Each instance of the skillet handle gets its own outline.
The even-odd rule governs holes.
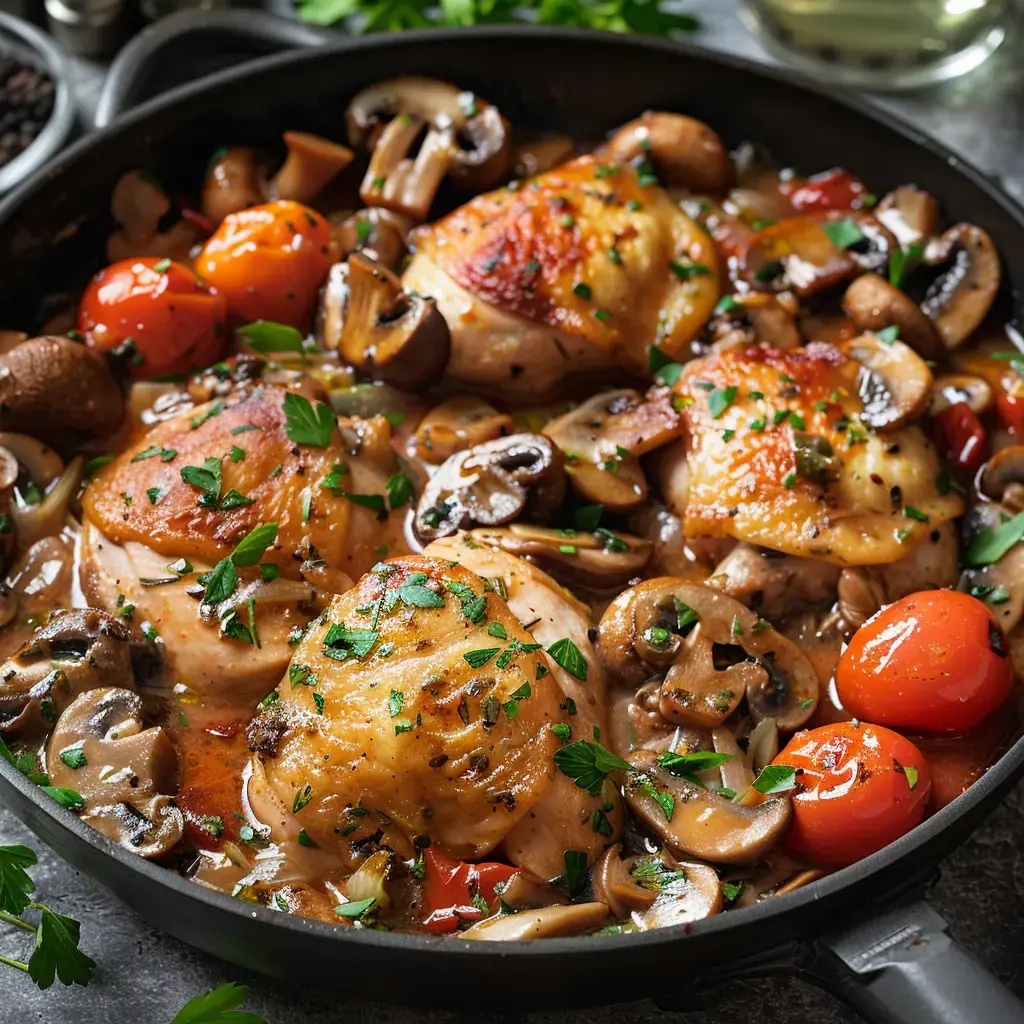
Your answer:
[[[946,921],[928,904],[920,900],[862,920],[851,926],[824,934],[815,942],[815,957],[806,967],[813,980],[843,999],[874,1024],[1024,1024],[1024,1004],[948,934]]]

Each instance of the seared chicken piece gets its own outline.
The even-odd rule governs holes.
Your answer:
[[[81,587],[91,603],[140,624],[148,622],[163,642],[171,677],[208,696],[259,698],[279,680],[293,654],[287,639],[294,626],[304,627],[317,608],[309,603],[314,590],[298,585],[302,560],[318,558],[354,577],[375,562],[377,545],[394,544],[400,535],[400,515],[388,516],[386,479],[395,467],[387,423],[381,418],[365,421],[341,419],[324,446],[293,442],[285,433],[284,388],[262,385],[230,401],[214,402],[157,424],[97,475],[85,492],[81,556]],[[258,645],[226,634],[221,621],[229,608],[202,619],[196,582],[258,524],[277,523],[277,539],[260,561],[275,564],[282,579],[261,584],[259,567],[239,567],[238,618],[248,625],[247,597],[256,599]],[[345,499],[344,493],[359,495],[379,506],[380,511]]]
[[[547,648],[564,637],[572,641],[587,662],[586,682],[577,679],[545,652],[545,664],[561,690],[563,709],[576,709],[564,719],[571,729],[569,740],[591,740],[608,734],[604,672],[587,634],[591,624],[587,608],[562,586],[535,565],[493,547],[481,545],[464,534],[433,542],[424,554],[455,561],[489,581],[502,580],[510,611],[527,627],[535,640]],[[611,785],[594,797],[556,769],[553,762],[547,766],[552,785],[504,840],[504,852],[513,863],[549,879],[562,873],[564,850],[585,851],[591,864],[621,831],[621,799]]]
[[[801,350],[780,351],[764,345],[731,348],[687,364],[675,388],[683,402],[688,436],[679,443],[687,458],[665,460],[679,479],[662,481],[683,524],[685,536],[732,537],[794,555],[848,565],[888,564],[906,556],[937,527],[963,513],[963,502],[955,492],[940,494],[937,488],[940,467],[936,451],[919,427],[911,425],[875,434],[862,423],[858,381],[860,364],[825,343],[814,343]]]
[[[561,692],[536,642],[502,598],[479,578],[455,563],[423,556],[389,560],[362,578],[355,589],[336,599],[297,649],[279,696],[249,730],[256,752],[247,796],[254,807],[280,809],[268,824],[276,837],[287,837],[299,824],[319,846],[344,854],[352,844],[375,834],[384,822],[407,839],[427,835],[461,859],[477,859],[496,847],[551,789],[552,756],[560,743],[550,727],[566,719],[559,707]]]
[[[648,372],[647,346],[657,344],[671,358],[680,357],[711,315],[719,296],[718,262],[712,241],[651,178],[649,182],[630,166],[605,163],[587,155],[512,189],[481,195],[414,236],[416,253],[403,278],[404,289],[433,297],[449,325],[452,348],[447,374],[480,385],[500,387],[503,393],[534,393],[549,388],[567,373],[618,364],[642,374]]]
[[[356,578],[374,562],[376,546],[393,540],[386,510],[387,477],[396,470],[388,425],[382,416],[367,420],[340,418],[326,445],[296,443],[286,434],[285,387],[260,386],[242,394],[238,401],[213,402],[158,424],[98,473],[82,499],[85,516],[114,543],[139,542],[170,558],[182,557],[214,563],[225,556],[258,524],[278,523],[278,541],[262,560],[278,564],[282,574],[297,579],[302,558],[318,557]],[[219,499],[182,475],[209,484],[212,459],[219,478]],[[359,495],[363,503],[350,502],[343,494]],[[315,410],[305,398],[299,399],[311,413]],[[367,499],[381,510],[365,507]]]

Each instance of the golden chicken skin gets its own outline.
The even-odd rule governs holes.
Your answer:
[[[863,422],[864,406],[858,384],[862,366],[829,344],[813,343],[802,349],[781,351],[765,345],[733,347],[686,364],[674,388],[688,428],[680,447],[664,461],[662,484],[689,537],[732,537],[793,555],[852,565],[890,564],[904,557],[936,529],[964,512],[961,497],[941,485],[939,457],[920,427],[910,424],[875,432]]]
[[[434,297],[451,331],[452,355],[446,372],[451,376],[508,393],[537,393],[571,373],[615,364],[644,373],[649,345],[659,345],[671,359],[679,356],[708,320],[720,295],[718,260],[710,237],[681,211],[654,179],[633,167],[586,156],[513,187],[482,195],[414,235],[415,255],[403,278],[405,289]]]
[[[552,757],[560,742],[551,728],[564,720],[560,690],[538,645],[494,588],[453,561],[417,556],[381,562],[348,593],[337,597],[297,648],[286,679],[249,731],[255,752],[246,798],[276,841],[294,839],[301,827],[316,844],[345,857],[350,845],[375,834],[384,822],[397,831],[399,848],[424,835],[461,859],[476,859],[494,849],[550,788]]]
[[[301,584],[303,563],[323,566],[335,575],[334,589],[343,588],[376,561],[379,545],[394,545],[400,534],[400,515],[390,516],[387,481],[396,468],[386,420],[337,419],[328,406],[277,386],[260,385],[227,399],[202,405],[157,424],[99,472],[83,494],[81,584],[90,602],[138,623],[162,639],[170,672],[198,692],[260,696],[281,676],[291,655],[288,637],[316,614],[314,586]],[[224,560],[232,561],[240,585],[221,599],[210,603],[201,590],[203,576]],[[260,528],[273,528],[257,565],[238,552],[240,543]]]

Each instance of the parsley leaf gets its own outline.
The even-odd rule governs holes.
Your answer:
[[[277,538],[278,526],[276,522],[258,525],[240,541],[230,557],[234,565],[243,567],[252,566],[259,562],[269,547],[273,545]]]
[[[584,851],[568,850],[563,853],[564,876],[569,895],[574,897],[580,894],[586,885],[587,873],[587,855]]]
[[[317,447],[328,447],[336,425],[336,418],[332,409],[319,401],[315,407],[304,397],[293,392],[288,392],[285,396],[283,404],[286,419],[285,432],[289,439],[297,444],[304,444]]]
[[[391,509],[396,509],[412,501],[415,496],[413,481],[401,471],[389,477],[386,483],[388,495],[388,503]]]
[[[595,795],[599,792],[604,781],[612,771],[620,770],[635,773],[633,766],[615,755],[598,743],[584,740],[580,740],[563,747],[554,753],[553,758],[556,767],[575,782],[577,786]]]
[[[401,712],[404,706],[405,696],[403,691],[392,689],[389,694],[388,705],[388,709],[389,717],[396,718]]]
[[[546,652],[566,671],[578,680],[585,682],[587,678],[587,663],[579,649],[571,639],[563,638],[553,642]]]
[[[964,562],[971,567],[980,567],[997,562],[1013,548],[1024,536],[1024,511],[1005,522],[982,531],[975,536],[969,545],[964,557]]]
[[[364,899],[343,904],[335,907],[334,912],[340,916],[350,918],[359,918],[374,908],[376,904],[376,897],[371,896]]]
[[[52,985],[56,976],[64,985],[78,984],[87,985],[96,965],[92,959],[79,950],[80,926],[76,920],[42,907],[36,934],[36,945],[28,963],[28,973],[40,989],[46,989]]]
[[[866,237],[854,219],[848,217],[841,220],[827,223],[822,227],[826,234],[836,247],[840,249],[848,249],[860,242]]]
[[[304,337],[295,327],[270,321],[259,320],[237,329],[236,333],[245,338],[253,350],[262,353],[296,352],[305,356]]]
[[[19,845],[0,846],[0,909],[16,916],[21,915],[29,904],[28,894],[35,889],[35,885],[24,869],[37,865],[37,858],[32,849]]]
[[[716,418],[720,417],[736,398],[738,390],[736,386],[730,385],[725,388],[712,390],[708,395],[708,405],[712,418]]]
[[[796,773],[794,768],[783,765],[769,764],[764,767],[752,785],[755,790],[766,795],[783,792],[793,789],[796,785],[795,777]]]
[[[717,768],[722,764],[733,759],[733,755],[723,754],[710,751],[696,751],[683,754],[665,751],[658,756],[659,765],[674,775],[688,778],[697,772]]]
[[[473,668],[480,668],[499,653],[499,648],[478,649],[466,652],[463,656],[465,661]]]
[[[171,1024],[266,1024],[265,1018],[258,1014],[239,1011],[234,1009],[247,998],[248,987],[229,982],[204,995],[197,996],[188,1001],[171,1022]]]
[[[81,810],[85,805],[85,801],[81,794],[74,790],[68,788],[45,785],[40,788],[64,808],[71,810]]]
[[[180,471],[181,479],[186,483],[196,488],[203,493],[199,503],[215,504],[219,498],[222,484],[221,472],[222,462],[221,458],[206,458],[203,467],[191,466],[185,466]]]
[[[336,660],[344,660],[350,656],[360,659],[366,656],[371,651],[379,636],[376,630],[350,629],[344,623],[338,624],[332,623],[323,640],[324,654]]]

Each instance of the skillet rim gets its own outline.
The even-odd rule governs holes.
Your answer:
[[[867,858],[786,895],[689,924],[646,932],[604,936],[597,946],[592,936],[493,943],[426,935],[358,929],[279,913],[202,886],[125,850],[58,805],[0,757],[0,793],[9,787],[64,833],[59,838],[82,844],[112,859],[120,869],[218,912],[343,944],[354,942],[371,949],[431,954],[452,953],[469,962],[511,957],[572,957],[598,951],[645,950],[757,926],[831,898],[901,865],[973,812],[985,814],[1024,771],[1024,739],[1023,735],[965,792],[902,838]],[[940,159],[1002,209],[1012,222],[1024,231],[1024,209],[993,175],[986,174],[949,147],[888,110],[860,98],[843,95],[808,79],[798,72],[687,43],[645,36],[626,36],[586,29],[502,25],[408,31],[392,35],[340,37],[337,43],[260,58],[177,87],[129,111],[109,125],[82,138],[49,163],[36,180],[24,183],[0,201],[0,233],[11,215],[36,192],[75,164],[79,157],[170,109],[179,109],[222,86],[283,74],[283,69],[324,61],[353,50],[399,50],[429,40],[439,45],[477,39],[536,39],[573,45],[584,43],[663,53],[740,71],[809,93],[874,122]],[[31,809],[24,816],[18,800],[4,801],[37,836]],[[62,850],[43,839],[66,864],[77,866]],[[1017,322],[1018,282],[1010,282]],[[933,854],[921,862],[930,869],[943,858]],[[767,952],[779,945],[769,937],[763,946]],[[92,879],[109,888],[96,873],[86,870]]]

